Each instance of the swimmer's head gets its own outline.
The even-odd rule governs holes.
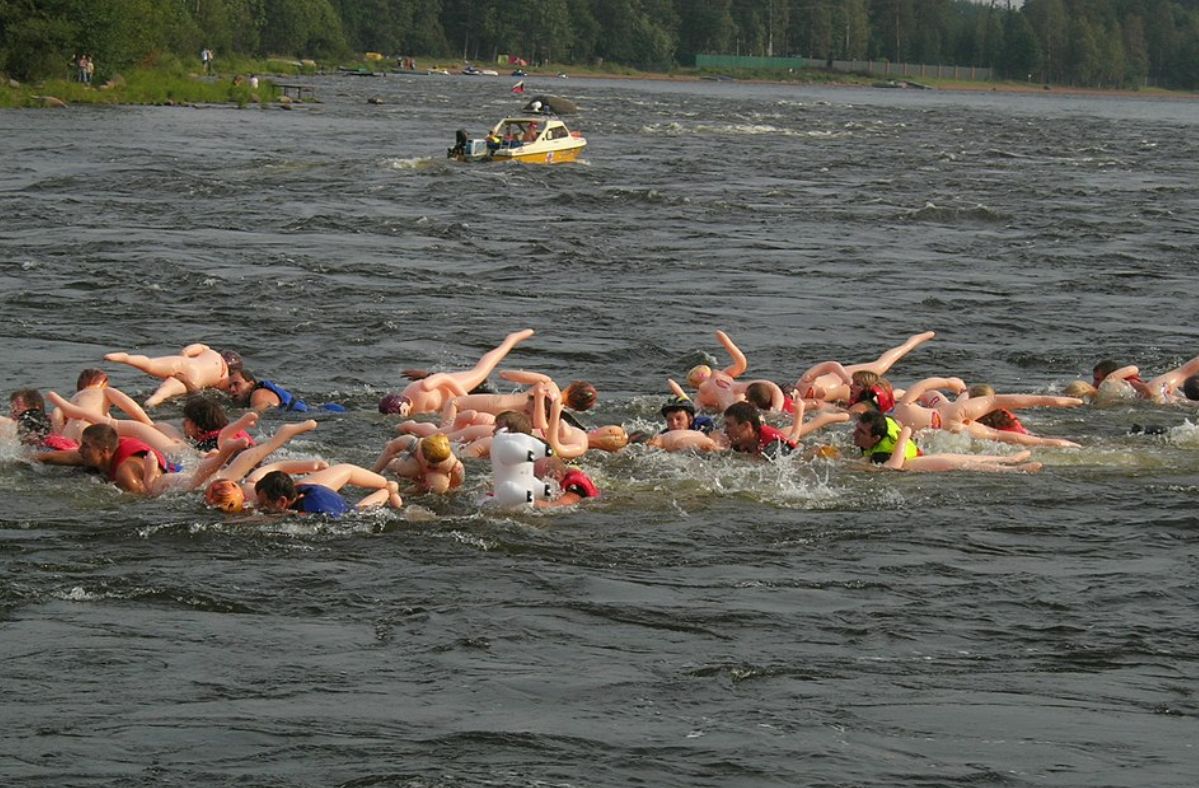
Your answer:
[[[598,393],[594,385],[586,381],[577,380],[570,383],[566,389],[562,392],[564,405],[569,408],[576,411],[584,411],[594,406],[598,398]]]
[[[380,413],[391,415],[407,416],[411,407],[411,400],[407,397],[394,392],[386,394],[379,402],[378,407]]]
[[[748,385],[745,393],[746,399],[762,410],[769,411],[773,404],[773,390],[767,382],[761,381],[756,381]]]
[[[1113,372],[1120,368],[1118,364],[1115,360],[1105,359],[1096,364],[1093,369],[1093,386],[1097,387]]]
[[[420,451],[428,463],[435,465],[444,461],[453,456],[450,442],[447,436],[443,434],[436,434],[423,438],[420,442]]]
[[[227,369],[231,372],[243,368],[244,364],[243,359],[237,351],[227,349],[220,352],[221,357],[225,361]]]
[[[241,512],[244,507],[244,495],[241,487],[234,481],[227,479],[220,479],[212,482],[206,489],[205,494],[206,504],[221,511],[232,514]]]
[[[705,364],[699,364],[692,368],[687,374],[687,381],[693,388],[697,388],[704,382],[710,378],[712,374],[712,368]]]
[[[1082,399],[1091,399],[1096,395],[1097,391],[1093,385],[1081,380],[1076,380],[1067,385],[1062,393],[1066,396]]]
[[[83,369],[77,379],[77,392],[85,388],[108,385],[109,380],[109,376],[102,370],[94,368]]]
[[[696,409],[690,398],[683,396],[677,396],[671,398],[664,404],[660,410],[661,415],[665,418],[672,412],[685,411],[688,415],[693,417],[696,413]]]
[[[619,451],[628,445],[629,437],[624,428],[619,425],[610,425],[591,430],[588,434],[588,448],[612,452]]]
[[[1184,380],[1181,388],[1185,397],[1189,400],[1199,400],[1199,375],[1192,375]]]
[[[498,432],[502,429],[510,433],[519,434],[531,434],[533,429],[532,421],[528,415],[520,411],[513,411],[503,411],[495,417],[494,426],[494,432]]]

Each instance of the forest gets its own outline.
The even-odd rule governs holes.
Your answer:
[[[1022,3],[951,0],[0,0],[0,72],[22,80],[64,76],[74,56],[90,53],[102,77],[167,56],[196,59],[205,47],[222,56],[264,57],[271,55],[344,62],[369,51],[444,62],[493,62],[501,54],[519,56],[535,64],[629,67],[649,71],[667,71],[694,65],[695,54],[737,54],[991,67],[1000,78],[1061,85],[1135,89],[1146,86],[1193,90],[1199,87],[1199,0],[1026,0]]]

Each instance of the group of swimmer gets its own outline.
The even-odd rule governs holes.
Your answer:
[[[175,355],[151,357],[114,351],[104,360],[133,367],[162,381],[143,406],[111,385],[103,369],[84,369],[71,398],[21,388],[10,396],[10,414],[0,425],[14,430],[39,463],[82,467],[101,474],[126,493],[148,495],[203,488],[207,504],[232,513],[252,504],[264,512],[300,512],[338,516],[354,508],[402,507],[401,483],[417,494],[447,494],[462,486],[466,473],[462,459],[491,459],[496,478],[487,503],[538,508],[569,506],[600,495],[595,483],[573,462],[589,451],[620,451],[632,441],[669,452],[734,452],[771,458],[801,450],[801,440],[834,424],[853,422],[852,440],[868,466],[911,471],[1039,471],[1030,447],[1079,448],[1071,439],[1030,434],[1014,413],[1024,408],[1079,407],[1086,399],[1138,397],[1162,404],[1199,401],[1199,357],[1145,382],[1135,367],[1104,360],[1095,366],[1092,381],[1070,383],[1064,396],[997,393],[987,384],[969,386],[958,377],[930,377],[898,390],[884,377],[899,360],[936,335],[931,331],[917,334],[866,363],[819,362],[788,384],[744,378],[749,362],[726,332],[714,334],[732,360],[723,370],[700,364],[685,377],[691,393],[671,378],[665,382],[673,394],[660,409],[665,425],[661,432],[628,434],[620,424],[586,429],[574,414],[594,407],[599,395],[592,384],[578,380],[561,389],[547,374],[505,368],[498,377],[523,389],[507,394],[494,393],[487,380],[513,349],[535,333],[529,329],[511,333],[467,371],[404,370],[411,384],[380,399],[379,411],[402,419],[371,469],[319,459],[272,460],[272,454],[293,439],[318,427],[316,420],[284,424],[260,443],[251,436],[263,411],[346,410],[337,404],[311,406],[278,383],[254,376],[237,353],[193,343]],[[1026,448],[1009,455],[923,453],[914,434],[939,429]],[[185,396],[181,423],[152,419],[146,411]],[[349,485],[369,492],[351,505],[340,491]],[[810,448],[806,454],[832,459],[840,453],[828,445]],[[230,422],[222,399],[247,410]]]

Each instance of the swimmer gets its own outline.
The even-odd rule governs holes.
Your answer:
[[[274,408],[286,412],[307,412],[313,408],[304,401],[273,381],[257,379],[251,371],[243,367],[230,371],[228,378],[228,390],[235,402],[259,412]],[[337,412],[344,412],[345,408],[337,403],[327,403],[316,406],[322,409]]]
[[[531,416],[524,410],[514,410],[501,413],[496,416],[492,425],[492,434],[474,440],[461,449],[459,454],[465,457],[477,459],[487,459],[490,455],[491,444],[495,433],[501,430],[505,430],[511,433],[534,435],[534,428]]]
[[[594,406],[598,399],[598,392],[590,382],[579,380],[573,381],[564,389],[560,389],[554,381],[544,374],[522,370],[502,370],[498,376],[507,381],[529,386],[528,390],[511,394],[474,393],[448,400],[442,410],[442,424],[453,422],[459,410],[468,410],[495,415],[506,410],[518,410],[524,407],[526,400],[532,396],[532,386],[541,385],[547,391],[547,398],[561,397],[567,408],[577,411],[585,411]]]
[[[904,425],[895,446],[895,450],[881,463],[881,467],[893,470],[917,472],[969,471],[974,472],[1016,472],[1033,473],[1042,470],[1042,464],[1038,462],[1028,462],[1030,452],[1025,450],[1013,455],[934,454],[930,455],[908,456],[907,448],[911,440],[912,429]]]
[[[802,406],[797,412],[797,416],[790,432],[785,433],[763,422],[758,408],[750,402],[738,402],[729,406],[724,413],[724,432],[733,451],[763,456],[772,458],[782,455],[790,454],[798,445],[797,435],[799,422],[802,418]]]
[[[263,511],[273,513],[299,512],[337,517],[353,509],[360,510],[388,505],[394,508],[401,508],[403,503],[398,491],[398,484],[364,468],[350,464],[340,464],[296,479],[284,471],[274,469],[255,481],[255,494],[258,506]],[[339,491],[347,485],[375,490],[352,507]]]
[[[117,352],[105,354],[105,360],[129,365],[163,381],[156,392],[146,400],[145,407],[153,408],[170,399],[207,388],[227,390],[230,365],[222,354],[203,344],[196,343],[183,348],[179,355],[154,357]],[[240,361],[240,357],[230,353],[231,358]]]
[[[77,380],[77,390],[69,402],[80,409],[76,416],[68,416],[59,408],[50,415],[55,431],[78,443],[83,430],[88,424],[105,422],[109,417],[109,409],[114,406],[134,420],[147,425],[153,425],[152,421],[142,408],[126,394],[110,386],[108,374],[95,368],[82,370]],[[47,397],[57,405],[56,394],[50,392]]]
[[[164,456],[150,445],[133,438],[120,438],[112,427],[106,424],[93,424],[83,430],[78,450],[56,451],[39,454],[36,459],[44,463],[57,465],[80,466],[99,472],[123,491],[138,495],[149,495],[154,494],[159,478],[168,473],[177,472],[177,468],[169,464]],[[148,458],[149,463],[143,463],[142,457]]]
[[[461,486],[464,480],[464,465],[454,456],[450,440],[446,435],[438,434],[422,438],[411,435],[403,435],[389,442],[371,470],[378,473],[388,470],[398,476],[415,481],[421,490],[437,494],[444,494]]]
[[[1117,367],[1116,361],[1104,360],[1094,366],[1092,385],[1097,389],[1102,389],[1104,383],[1111,381],[1122,381],[1133,389],[1139,397],[1161,404],[1176,402],[1183,399],[1193,401],[1199,399],[1199,356],[1195,357],[1183,364],[1146,382],[1141,380],[1138,368],[1134,366]],[[1187,393],[1187,381],[1191,378],[1197,378],[1191,382],[1190,389],[1195,396]]]
[[[1077,443],[1065,439],[1044,437],[1013,431],[996,429],[979,422],[979,418],[998,409],[1011,410],[1034,407],[1076,407],[1084,403],[1079,398],[1036,395],[993,395],[978,397],[960,396],[955,400],[938,399],[935,407],[925,407],[918,402],[929,389],[947,389],[957,394],[964,394],[968,388],[960,378],[928,378],[915,384],[906,391],[892,411],[894,418],[903,425],[915,429],[943,429],[952,432],[966,432],[974,438],[1028,446],[1044,446],[1060,448],[1080,448]]]
[[[149,444],[163,454],[171,455],[194,450],[205,452],[217,449],[232,439],[243,439],[249,447],[255,443],[246,431],[257,424],[257,413],[246,414],[230,425],[222,407],[213,400],[197,395],[189,398],[183,407],[183,418],[180,428],[166,421],[145,423],[129,419],[116,419],[105,414],[102,418],[64,399],[55,392],[48,392],[48,398],[67,418],[83,422],[108,424],[122,437],[135,438]]]
[[[802,374],[795,385],[803,399],[830,402],[847,402],[850,396],[851,374],[860,370],[869,371],[879,376],[885,375],[895,363],[920,345],[934,338],[936,334],[932,330],[909,337],[904,343],[883,353],[875,361],[841,366],[836,362],[824,362],[814,366]],[[847,374],[842,375],[833,368],[834,363]]]
[[[10,396],[9,418],[0,417],[0,422],[12,425],[15,429],[17,439],[24,445],[46,450],[70,450],[78,447],[77,442],[55,432],[50,416],[46,413],[44,399],[37,389],[27,388],[14,391]]]
[[[404,417],[417,414],[437,412],[443,408],[447,400],[464,396],[484,382],[491,373],[515,346],[535,334],[531,328],[508,335],[500,345],[482,356],[477,364],[471,370],[449,373],[435,373],[408,385],[398,397],[389,394],[384,400],[391,400],[392,404],[387,411]]]
[[[754,384],[760,384],[759,389],[764,389],[770,399],[770,410],[783,410],[787,398],[780,387],[772,381],[762,380],[739,382],[734,380],[748,369],[746,357],[725,332],[717,330],[714,334],[732,358],[732,363],[723,370],[714,370],[703,364],[695,366],[688,373],[687,382],[698,391],[694,400],[702,408],[722,413],[735,402],[746,401],[748,387]],[[673,391],[681,391],[677,383],[667,380]]]
[[[536,461],[535,466],[535,476],[543,480],[552,478],[558,485],[561,493],[553,499],[537,498],[533,505],[539,509],[550,509],[576,505],[588,498],[598,498],[601,492],[591,479],[579,468],[569,465],[556,455]]]

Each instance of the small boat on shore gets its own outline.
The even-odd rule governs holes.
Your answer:
[[[570,130],[554,112],[551,102],[535,99],[526,105],[524,113],[502,118],[484,138],[471,138],[465,129],[458,130],[455,145],[447,150],[447,158],[467,162],[496,161],[513,161],[538,164],[555,164],[575,161],[586,147],[587,141],[580,132]],[[563,105],[574,105],[559,101]]]

